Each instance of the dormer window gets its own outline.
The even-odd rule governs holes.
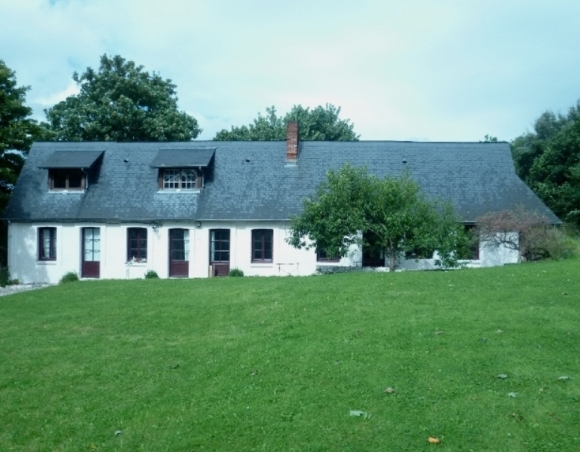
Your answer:
[[[170,169],[164,169],[160,170],[160,180],[162,189],[187,190],[199,189],[202,185],[202,178],[198,175],[196,170],[191,168],[179,169],[172,168]]]
[[[100,160],[104,151],[94,151],[72,150],[70,151],[57,151],[50,155],[40,168],[46,168],[48,171],[48,186],[49,190],[60,191],[82,191],[88,188],[89,180],[89,174],[94,174],[98,165],[95,163]]]
[[[190,190],[194,191],[199,190],[204,186],[203,179],[208,173],[208,167],[211,165],[216,148],[194,148],[184,147],[182,148],[161,148],[149,166],[158,169],[158,185],[160,190],[175,191]]]
[[[49,169],[49,185],[51,190],[84,190],[86,183],[86,174],[80,169]]]

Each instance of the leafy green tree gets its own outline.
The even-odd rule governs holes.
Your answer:
[[[33,109],[25,105],[26,92],[31,88],[24,86],[17,86],[15,72],[8,68],[4,61],[0,60],[0,213],[4,210],[16,181],[24,163],[23,155],[27,153],[31,146],[35,135],[38,131],[38,126],[34,120],[30,118]]]
[[[300,105],[296,105],[287,113],[283,116],[278,116],[275,107],[266,108],[266,115],[258,113],[258,117],[248,126],[232,127],[229,131],[224,129],[216,134],[213,140],[224,141],[259,141],[286,140],[286,124],[290,121],[297,121],[299,125],[299,140],[331,141],[356,141],[360,137],[353,131],[354,125],[348,120],[340,119],[340,108],[327,103],[325,107],[319,106],[313,109],[305,108]]]
[[[369,174],[365,168],[354,167],[347,164],[338,171],[329,170],[326,180],[320,184],[314,197],[305,200],[303,213],[291,220],[291,234],[287,242],[297,248],[315,248],[331,256],[346,256],[351,245],[365,246],[375,250],[384,250],[389,257],[389,268],[393,272],[398,257],[405,252],[415,250],[436,250],[439,255],[438,265],[445,267],[456,266],[458,257],[467,245],[468,237],[449,203],[431,202],[425,197],[417,183],[406,173],[398,177],[386,177],[382,179]]]
[[[89,67],[82,75],[73,74],[73,79],[79,86],[81,92],[77,95],[73,95],[45,111],[48,123],[43,124],[45,128],[45,138],[57,141],[188,141],[198,136],[201,131],[196,119],[178,110],[177,103],[176,86],[168,79],[164,79],[158,74],[145,72],[142,66],[138,66],[132,61],[128,61],[118,55],[110,58],[105,54],[101,58],[98,72]]]
[[[559,217],[565,221],[580,225],[580,102],[575,106],[571,107],[567,115],[557,115],[549,111],[545,112],[536,120],[533,131],[520,136],[513,140],[511,144],[512,152],[517,173]]]

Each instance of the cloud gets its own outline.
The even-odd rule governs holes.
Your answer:
[[[38,117],[49,104],[72,92],[71,74],[98,67],[100,54],[121,55],[176,82],[181,110],[195,113],[203,130],[202,138],[212,138],[219,129],[248,123],[272,104],[283,114],[295,104],[313,107],[329,102],[342,107],[342,116],[351,119],[362,139],[382,139],[479,140],[487,133],[508,140],[523,132],[545,109],[564,110],[580,96],[578,81],[580,59],[576,47],[580,34],[575,18],[580,16],[580,2],[560,0],[545,4],[519,0],[506,1],[410,0],[403,2],[376,0],[337,3],[331,0],[280,2],[265,0],[151,0],[145,3],[140,0],[21,0],[4,4],[0,24],[0,42],[11,43],[3,48],[2,58],[17,74],[19,83],[32,86],[27,100]]]
[[[52,94],[47,97],[41,97],[33,100],[33,102],[41,106],[50,107],[64,100],[68,97],[74,95],[76,95],[81,91],[75,81],[71,81],[67,88],[62,91]]]

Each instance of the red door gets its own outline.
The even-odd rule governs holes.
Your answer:
[[[210,231],[210,264],[213,270],[213,276],[228,276],[230,265],[230,229],[214,229]]]
[[[90,227],[82,229],[82,255],[81,276],[84,278],[100,278],[100,228],[94,228]]]
[[[169,277],[189,277],[189,231],[185,229],[170,229],[169,234]]]

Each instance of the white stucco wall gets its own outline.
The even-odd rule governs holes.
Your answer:
[[[317,263],[315,250],[298,250],[287,244],[285,240],[289,235],[288,224],[284,222],[239,222],[235,223],[203,222],[199,228],[194,222],[188,224],[167,222],[160,226],[140,224],[88,224],[76,225],[42,223],[34,224],[9,223],[9,244],[8,263],[11,276],[23,283],[44,282],[56,284],[67,271],[81,273],[82,227],[100,227],[101,250],[100,257],[100,278],[105,279],[122,279],[143,278],[147,270],[154,270],[162,279],[169,276],[169,230],[173,228],[187,229],[189,233],[189,277],[198,278],[208,277],[209,267],[210,229],[230,229],[230,268],[239,268],[248,276],[299,276],[315,274],[319,265],[331,267],[360,267],[362,263],[362,251],[357,247],[352,247],[350,254],[337,263]],[[273,229],[273,263],[251,263],[251,238],[253,229]],[[147,229],[147,263],[127,263],[127,230],[131,227],[143,227]],[[481,245],[480,250],[480,261],[466,261],[467,266],[490,266],[518,262],[518,253],[510,250],[494,250]],[[56,227],[56,261],[39,261],[37,240],[39,227]],[[401,260],[398,269],[426,269],[435,268],[434,259],[424,260]]]

